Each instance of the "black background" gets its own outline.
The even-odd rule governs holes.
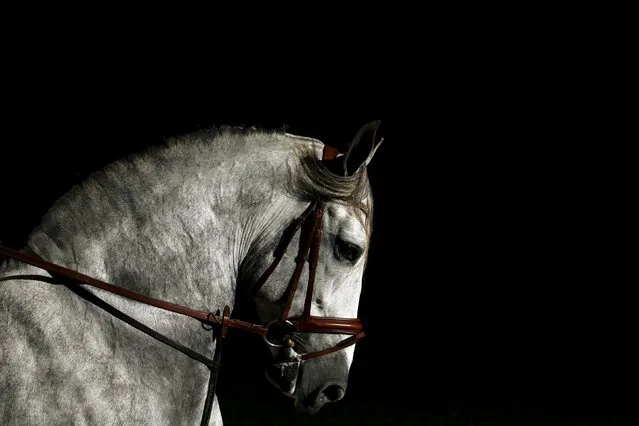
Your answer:
[[[637,382],[630,301],[606,270],[607,264],[590,251],[594,233],[580,198],[593,186],[573,141],[539,131],[538,122],[521,119],[526,113],[486,103],[476,106],[473,95],[463,106],[446,95],[435,98],[427,107],[416,103],[400,113],[391,107],[396,101],[360,99],[319,105],[311,100],[278,99],[288,107],[279,109],[262,100],[257,113],[251,101],[232,103],[229,96],[203,94],[186,88],[168,91],[159,87],[136,92],[137,86],[115,87],[88,82],[85,90],[77,84],[28,84],[6,114],[0,162],[2,185],[0,241],[17,247],[50,204],[76,182],[112,160],[169,136],[213,125],[286,126],[288,131],[338,144],[350,139],[361,125],[373,119],[382,119],[381,135],[386,139],[369,170],[376,202],[373,240],[360,311],[368,326],[369,336],[358,345],[347,397],[310,420],[293,412],[291,403],[273,391],[262,379],[263,348],[246,338],[229,339],[220,386],[220,398],[227,424],[538,424],[624,424],[632,413],[629,401]]]

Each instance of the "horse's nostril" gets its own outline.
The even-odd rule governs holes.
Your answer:
[[[324,394],[330,402],[335,402],[343,398],[345,392],[343,388],[337,385],[330,385],[322,391]]]

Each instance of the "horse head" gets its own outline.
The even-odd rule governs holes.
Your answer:
[[[376,132],[379,125],[377,121],[365,125],[347,145],[339,150],[326,145],[311,154],[298,156],[299,162],[292,167],[295,192],[301,201],[320,203],[323,208],[305,211],[316,213],[321,231],[317,240],[316,258],[301,259],[306,263],[292,289],[297,263],[306,253],[304,248],[305,226],[290,237],[290,243],[277,268],[268,272],[268,277],[264,280],[264,271],[281,248],[282,239],[273,238],[269,249],[261,248],[262,260],[251,262],[248,280],[260,283],[252,292],[259,316],[263,322],[282,325],[286,318],[310,317],[321,320],[325,318],[348,319],[357,318],[363,276],[367,260],[372,229],[373,202],[366,169],[382,140],[376,140]],[[272,344],[271,351],[275,361],[266,371],[267,379],[282,392],[294,399],[297,410],[313,414],[319,411],[326,403],[339,401],[345,394],[349,372],[354,353],[354,346],[331,351],[352,335],[318,332],[302,332],[294,327],[285,334],[286,344]],[[314,269],[313,278],[309,281],[310,269]],[[292,218],[298,218],[299,206]]]

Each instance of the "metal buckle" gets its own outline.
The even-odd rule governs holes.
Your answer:
[[[294,343],[290,336],[295,329],[294,325],[291,321],[287,320],[283,323],[278,320],[275,320],[268,323],[266,327],[268,332],[262,336],[266,344],[272,347],[276,348],[289,347],[293,347]],[[278,336],[283,343],[272,342],[274,341],[269,340],[269,335],[271,335],[271,339],[275,339],[272,335],[274,333],[281,333],[286,327],[290,330],[284,330],[282,337]]]

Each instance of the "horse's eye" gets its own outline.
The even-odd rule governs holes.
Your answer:
[[[336,241],[336,253],[339,259],[340,258],[354,263],[360,258],[363,253],[363,249],[357,245],[345,241],[338,238]]]

